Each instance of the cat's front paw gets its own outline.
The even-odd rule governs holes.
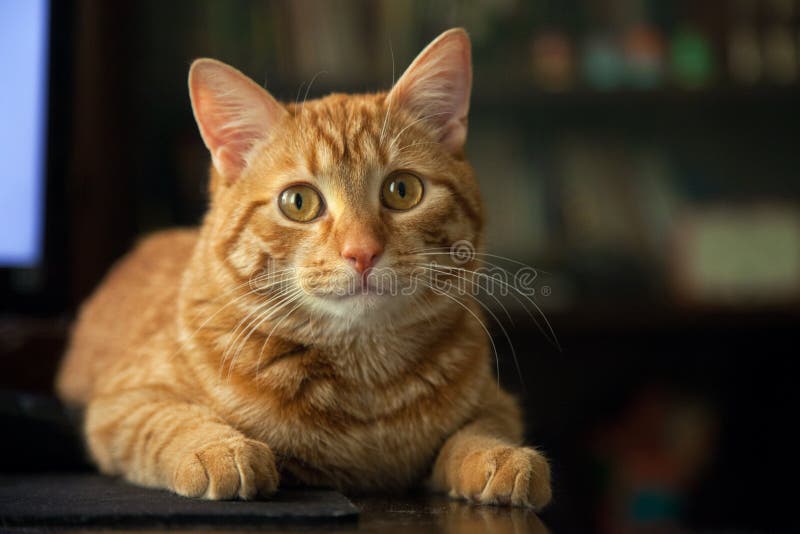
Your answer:
[[[451,491],[451,495],[484,504],[499,504],[521,506],[533,506],[538,511],[548,504],[551,498],[550,469],[546,459],[532,448],[505,446],[497,446],[488,449],[475,451],[467,455],[462,462],[455,484]]]
[[[179,494],[190,497],[200,497],[214,500],[235,499],[233,498],[252,499],[257,495],[266,496],[272,495],[277,489],[279,478],[273,453],[267,445],[261,442],[241,437],[237,437],[212,442],[198,449],[188,453],[181,459],[174,474],[174,490]]]

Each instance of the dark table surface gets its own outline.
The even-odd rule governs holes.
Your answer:
[[[304,522],[285,524],[264,524],[257,527],[235,527],[227,528],[223,525],[217,525],[211,528],[193,526],[165,529],[153,528],[79,528],[61,529],[47,528],[47,532],[93,533],[114,532],[195,532],[199,530],[207,532],[233,532],[240,534],[250,532],[271,533],[286,532],[379,533],[384,534],[409,532],[414,533],[494,533],[501,534],[544,533],[549,531],[541,519],[531,510],[519,508],[476,506],[442,496],[421,494],[401,497],[367,497],[350,499],[361,510],[358,519],[326,522]],[[12,529],[11,532],[36,532],[38,529]]]
[[[420,490],[406,495],[353,497],[349,500],[336,491],[311,489],[281,490],[273,498],[262,501],[208,501],[184,498],[167,492],[134,486],[119,479],[92,473],[32,474],[0,475],[0,529],[20,532],[51,531],[84,532],[180,531],[285,532],[440,532],[444,533],[485,532],[499,533],[548,532],[539,517],[530,509],[473,505]]]
[[[351,499],[362,510],[358,524],[347,526],[335,532],[411,532],[476,533],[480,532],[501,533],[543,533],[549,531],[542,520],[530,509],[472,505],[465,502],[450,499],[445,496],[420,494],[408,496],[388,498],[372,497]]]

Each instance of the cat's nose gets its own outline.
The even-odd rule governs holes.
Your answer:
[[[363,274],[377,263],[378,259],[383,251],[383,246],[374,236],[366,236],[362,234],[344,242],[341,249],[341,256],[346,260],[361,274]]]

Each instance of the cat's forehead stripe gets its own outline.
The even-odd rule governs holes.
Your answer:
[[[379,142],[377,124],[383,116],[382,98],[375,95],[366,95],[354,101],[341,95],[331,95],[322,99],[309,102],[301,106],[289,106],[306,141],[304,149],[309,171],[315,174],[341,166],[362,166],[374,160],[380,163],[387,161],[386,147]]]

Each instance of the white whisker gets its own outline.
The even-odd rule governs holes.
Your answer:
[[[409,128],[420,122],[424,121],[433,117],[447,114],[450,112],[442,112],[426,115],[416,119],[407,125],[398,132],[395,136],[390,143],[390,145],[394,145],[399,137]]]
[[[486,305],[473,295],[467,294],[470,297],[490,315],[501,330],[506,340],[511,351],[520,382],[524,385],[524,381],[515,348],[510,336],[500,320],[494,312]],[[470,281],[466,276],[462,276],[458,274],[440,270],[425,264],[416,264],[428,269],[432,272],[442,274],[448,276],[454,276],[464,281],[471,282],[474,288],[476,285],[474,281]],[[513,323],[511,316],[503,304],[487,289],[486,293],[490,295],[497,303],[505,313],[509,321]],[[484,289],[478,284],[477,288]]]
[[[304,99],[300,107],[300,114],[302,114],[304,110],[304,107],[308,98],[310,90],[315,80],[322,74],[327,74],[327,71],[321,70],[314,75],[308,85],[305,92]]]
[[[302,289],[296,289],[287,295],[281,302],[276,304],[268,310],[263,310],[260,316],[248,324],[249,330],[247,334],[242,341],[238,343],[238,347],[232,358],[228,367],[228,377],[231,373],[236,361],[245,347],[248,340],[256,330],[258,330],[264,323],[270,319],[279,311],[299,298],[303,293]]]
[[[203,321],[200,326],[185,338],[181,342],[177,349],[170,355],[170,359],[186,348],[187,344],[204,328],[208,325],[209,322],[226,308],[247,297],[257,295],[257,292],[253,290],[252,285],[255,280],[265,279],[268,275],[262,274],[256,277],[251,276],[247,281],[232,288],[211,300],[211,302],[215,302],[221,298],[246,286],[250,286],[250,290],[234,299],[231,299],[224,305]]]
[[[395,61],[392,44],[390,39],[389,44],[392,63],[392,85],[387,95],[386,101],[387,107],[380,135],[379,140],[378,146],[381,147],[384,137],[384,136],[388,122],[389,115],[391,107],[391,103],[393,92],[390,90],[394,87],[395,81]]]
[[[528,295],[514,285],[485,273],[481,273],[460,267],[449,266],[441,264],[437,264],[438,267],[445,269],[471,273],[476,276],[483,277],[491,282],[499,284],[506,288],[522,307],[534,322],[542,334],[560,351],[562,350],[560,343],[550,322],[539,305]],[[547,331],[542,327],[539,321],[528,309],[523,302],[516,297],[515,293],[522,297],[535,308],[547,328]],[[507,272],[504,268],[497,267]]]
[[[497,387],[500,388],[500,379],[499,356],[495,343],[487,327],[477,314],[475,313],[459,300],[445,292],[442,291],[429,284],[422,279],[421,282],[437,294],[439,294],[447,297],[460,306],[466,311],[471,314],[474,319],[478,322],[486,334],[492,347],[496,363],[496,369]]]
[[[303,295],[299,296],[292,301],[300,300],[300,302],[287,313],[282,319],[275,324],[263,343],[258,356],[256,366],[256,374],[257,376],[260,368],[260,363],[263,356],[263,352],[273,334],[280,325],[295,311],[301,306],[303,305]]]
[[[238,341],[247,329],[264,314],[265,314],[278,303],[274,302],[297,290],[295,288],[291,287],[279,290],[279,292],[258,305],[240,320],[230,334],[230,336],[234,336],[233,340],[228,343],[226,349],[223,353],[220,363],[220,368],[222,368],[234,349],[238,345]]]

